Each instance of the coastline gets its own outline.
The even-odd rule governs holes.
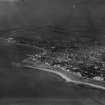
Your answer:
[[[25,65],[24,67],[31,68],[33,69],[41,70],[46,72],[49,72],[59,76],[63,79],[65,80],[66,83],[71,83],[71,82],[75,84],[83,84],[84,85],[90,86],[95,88],[98,88],[103,90],[105,90],[105,87],[104,86],[102,86],[102,84],[99,83],[101,81],[94,81],[93,79],[91,82],[90,80],[87,80],[80,77],[70,72],[66,72],[67,71],[59,72],[59,71],[55,71],[50,69],[47,69],[48,68],[36,67],[36,66]],[[66,73],[64,74],[64,72]],[[96,84],[97,82],[98,84]],[[92,83],[92,82],[94,82]],[[105,84],[105,83],[104,83]],[[100,84],[100,85],[99,85]]]

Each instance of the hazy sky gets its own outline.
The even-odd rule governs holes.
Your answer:
[[[67,0],[0,0],[0,21],[2,28],[3,26],[10,27],[15,25],[19,25],[36,24],[62,24],[66,26],[71,28],[76,26],[77,27],[86,27],[84,26],[88,25],[88,19],[87,19],[90,15],[91,21],[93,21],[97,28],[99,25],[103,26],[104,24],[105,18],[104,20],[105,12],[105,4],[104,0]],[[101,28],[103,30],[104,30],[102,26]]]

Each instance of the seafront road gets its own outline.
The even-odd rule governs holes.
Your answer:
[[[89,79],[85,79],[77,75],[72,73],[72,72],[64,70],[59,69],[55,69],[51,68],[46,65],[42,64],[38,65],[37,66],[35,65],[23,65],[23,67],[25,67],[33,69],[42,70],[43,71],[52,73],[58,75],[56,76],[60,76],[63,80],[64,78],[65,82],[69,83],[73,82],[72,83],[78,84],[82,84],[96,88],[99,88],[105,90],[105,82],[103,81],[98,81]]]

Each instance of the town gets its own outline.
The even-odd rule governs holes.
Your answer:
[[[21,64],[38,66],[39,65],[50,69],[57,70],[57,69],[69,72],[71,72],[74,74],[79,75],[77,76],[82,77],[85,79],[91,79],[101,81],[105,81],[105,47],[103,46],[92,46],[88,48],[81,47],[81,46],[82,45],[78,44],[71,45],[71,42],[61,41],[53,40],[55,41],[46,41],[40,40],[34,43],[34,41],[30,41],[31,44],[27,43],[27,40],[25,43],[23,40],[19,42],[18,41],[17,45],[26,46],[26,47],[28,46],[33,47],[33,51],[31,53],[27,54],[26,53],[26,58],[21,61]]]

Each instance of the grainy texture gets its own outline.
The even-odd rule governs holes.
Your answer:
[[[11,2],[7,0],[0,0],[0,30],[7,30],[2,32],[8,32],[8,28],[9,29],[17,27],[21,27],[23,28],[29,26],[32,28],[32,26],[36,26],[34,27],[40,26],[44,27],[44,28],[31,35],[29,34],[22,35],[31,38],[35,37],[38,39],[42,38],[49,39],[58,39],[62,40],[63,39],[68,40],[72,38],[73,39],[77,38],[78,40],[81,36],[87,40],[98,40],[105,44],[104,39],[105,41],[105,35],[104,37],[105,29],[105,1],[103,0],[90,0],[92,1],[86,0],[31,0],[20,0],[16,2]],[[27,103],[31,104],[42,105],[52,104],[57,105],[80,105],[104,105],[105,91],[84,86],[83,85],[67,84],[60,78],[54,75],[48,73],[37,71],[38,70],[33,71],[33,70],[17,68],[11,65],[16,56],[12,55],[15,53],[15,54],[20,56],[23,54],[19,52],[18,52],[17,48],[14,47],[4,46],[0,44],[0,97],[1,95],[0,105],[9,105],[13,104],[20,105],[29,105],[25,103]],[[22,99],[16,98],[15,99],[11,98],[4,98],[7,97],[21,97],[36,97],[34,98],[26,98]],[[37,99],[35,99],[39,97],[45,97],[47,98],[52,97],[49,99],[50,100],[41,98]],[[56,29],[52,30],[51,26],[52,28],[53,25]],[[4,35],[1,31],[0,37]],[[58,97],[54,100],[53,97]],[[21,33],[17,35],[22,36]],[[43,26],[48,26],[46,30],[46,27]],[[69,99],[64,99],[67,98]]]

